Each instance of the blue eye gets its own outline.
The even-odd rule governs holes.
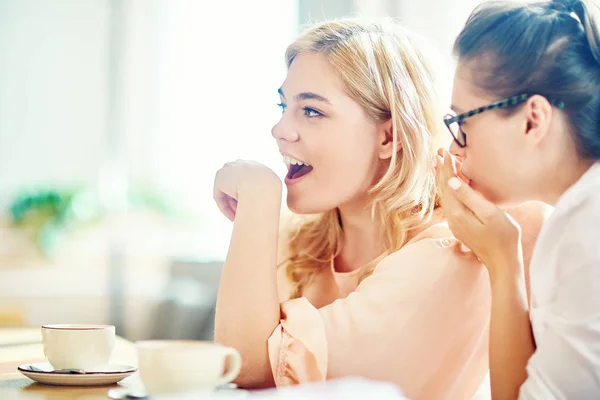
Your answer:
[[[281,102],[282,103],[277,103],[277,106],[280,107],[282,112],[284,112],[287,107],[287,105]]]
[[[304,107],[303,109],[306,117],[311,118],[323,116],[324,115],[317,111],[312,108],[308,107]]]

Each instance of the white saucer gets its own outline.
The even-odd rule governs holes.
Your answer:
[[[54,385],[79,386],[90,386],[109,385],[114,384],[133,374],[138,370],[135,367],[123,365],[109,365],[100,369],[79,374],[75,373],[71,374],[62,372],[56,372],[49,363],[37,363],[22,365],[17,368],[19,372],[33,380],[43,384]],[[43,371],[33,371],[31,367],[38,369]]]

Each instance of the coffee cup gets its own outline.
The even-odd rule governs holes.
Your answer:
[[[41,329],[44,354],[55,370],[68,369],[76,369],[92,371],[104,367],[109,364],[115,341],[115,327],[111,325],[62,324],[43,325]]]
[[[240,372],[241,364],[241,356],[236,349],[205,341],[149,340],[137,342],[136,347],[138,354],[138,369],[146,390],[149,394],[172,393],[214,389],[219,386],[229,383],[235,379]]]

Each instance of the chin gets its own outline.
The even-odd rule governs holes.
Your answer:
[[[517,204],[521,201],[512,197],[510,190],[493,190],[488,188],[477,185],[477,183],[472,181],[470,185],[473,189],[483,196],[484,198],[502,208],[512,206]]]
[[[287,201],[287,206],[289,210],[296,214],[318,214],[326,212],[331,210],[336,207],[327,207],[323,204],[317,204],[306,199],[295,197],[297,196],[291,196],[288,192]]]
[[[481,195],[487,200],[497,205],[505,202],[504,195],[495,190],[492,190],[486,186],[478,185],[476,181],[471,181],[470,187]]]

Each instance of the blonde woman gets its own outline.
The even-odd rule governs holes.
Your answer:
[[[480,262],[451,235],[437,206],[433,160],[443,131],[432,69],[412,38],[397,25],[346,20],[324,23],[305,31],[286,51],[288,74],[279,91],[283,114],[271,131],[288,166],[286,180],[288,209],[305,216],[280,231],[282,184],[276,174],[263,165],[241,161],[226,164],[215,176],[215,198],[222,212],[235,223],[217,301],[215,341],[237,348],[245,361],[237,383],[246,387],[284,385],[347,376],[358,376],[394,382],[412,399],[471,398],[487,373],[487,335],[490,300],[487,272]],[[540,225],[536,216],[531,226]]]

